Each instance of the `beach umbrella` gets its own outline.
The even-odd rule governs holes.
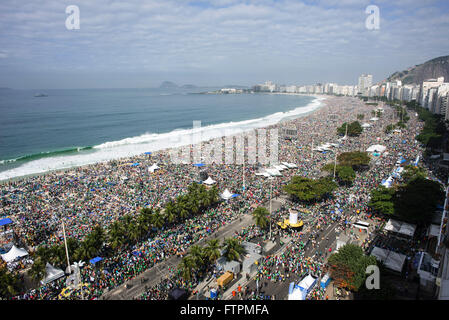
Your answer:
[[[192,164],[197,167],[202,167],[206,165],[202,163],[195,163],[197,164]]]

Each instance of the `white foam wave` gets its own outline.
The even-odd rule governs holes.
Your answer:
[[[190,142],[186,142],[186,137],[191,136],[196,133],[201,133],[201,142],[226,135],[232,135],[258,128],[273,125],[283,120],[308,113],[318,108],[322,105],[321,101],[325,99],[324,97],[317,97],[305,107],[299,107],[286,112],[279,112],[260,118],[242,121],[222,123],[198,128],[186,129],[177,129],[170,132],[158,134],[154,133],[148,133],[138,136],[115,141],[106,142],[96,146],[89,152],[72,155],[57,156],[38,159],[28,162],[16,168],[0,172],[0,180],[4,180],[21,176],[42,173],[49,171],[63,169],[97,163],[126,157],[130,157],[138,155],[148,151],[155,151],[190,144]]]

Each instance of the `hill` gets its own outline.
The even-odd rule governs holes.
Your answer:
[[[165,88],[163,89],[170,88],[178,88],[178,87],[175,83],[168,81],[164,81],[160,86],[160,88]]]
[[[428,61],[422,64],[416,65],[403,71],[394,73],[385,81],[390,81],[401,80],[403,84],[419,84],[428,79],[432,79],[440,77],[444,77],[445,81],[449,81],[449,56],[442,56]]]

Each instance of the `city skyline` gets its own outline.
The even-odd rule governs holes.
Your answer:
[[[141,88],[156,87],[165,79],[180,84],[194,84],[200,86],[221,86],[229,83],[248,86],[270,79],[278,83],[312,84],[329,82],[355,84],[360,74],[373,74],[373,83],[380,82],[392,73],[449,53],[449,45],[444,38],[449,23],[447,16],[449,5],[443,1],[429,0],[418,3],[408,0],[396,1],[393,5],[387,1],[324,0],[320,1],[248,1],[226,0],[204,1],[152,1],[141,3],[134,1],[122,2],[101,0],[92,4],[85,1],[40,1],[0,4],[0,86],[20,89],[83,88]],[[66,7],[76,5],[80,12],[80,29],[71,30],[66,29]],[[380,29],[372,30],[366,27],[367,8],[371,5],[379,7]]]

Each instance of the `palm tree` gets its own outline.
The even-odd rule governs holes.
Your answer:
[[[242,255],[246,253],[246,252],[242,245],[241,245],[239,240],[235,238],[227,238],[226,240],[225,238],[223,245],[222,245],[225,250],[224,253],[224,257],[225,257],[227,261],[240,260],[241,256]]]
[[[204,253],[204,249],[198,245],[192,245],[189,251],[190,254],[193,259],[195,267],[198,269],[202,268],[204,266],[205,258]]]
[[[88,236],[87,238],[97,252],[101,250],[103,246],[106,237],[104,229],[99,225],[96,225]]]
[[[122,224],[118,221],[114,221],[110,226],[108,234],[109,241],[111,246],[114,250],[124,245],[126,241]]]
[[[29,270],[28,273],[35,281],[39,281],[43,279],[45,276],[46,271],[45,267],[46,267],[44,260],[41,259],[43,258],[38,257],[34,260],[33,264]]]
[[[194,261],[192,257],[188,255],[188,256],[183,257],[181,261],[178,266],[178,270],[182,271],[181,272],[182,277],[187,281],[190,281],[192,277],[192,270],[194,269],[195,265]]]
[[[140,216],[139,214],[140,222],[142,223],[146,226],[147,230],[151,227],[151,216],[153,213],[153,209],[149,208],[142,208],[140,211]]]
[[[167,203],[165,207],[164,214],[165,221],[170,224],[176,221],[177,220],[177,216],[175,211],[176,209],[174,203],[171,201]]]
[[[34,254],[36,257],[36,259],[39,258],[44,262],[50,261],[51,253],[50,249],[44,246],[40,246],[35,252]]]
[[[178,211],[180,218],[184,220],[185,219],[189,217],[190,213],[188,209],[187,200],[185,196],[181,196],[180,198],[179,196],[177,203],[176,203]]]
[[[209,262],[213,264],[221,255],[220,244],[218,239],[212,239],[208,241],[207,240],[207,245],[205,249],[206,255],[207,259],[208,257]]]
[[[151,223],[154,227],[159,228],[160,228],[164,225],[165,221],[164,216],[161,214],[159,209],[158,208],[152,216]]]
[[[92,242],[87,239],[84,241],[82,241],[80,245],[74,254],[75,258],[75,260],[81,260],[85,261],[90,259],[96,255],[97,251],[95,247]]]
[[[143,234],[143,230],[139,224],[140,223],[135,223],[131,225],[128,232],[129,236],[129,240],[130,239],[132,244],[134,244],[136,243],[142,238]]]
[[[216,185],[213,186],[213,187],[209,189],[208,194],[209,201],[209,205],[213,205],[218,202],[219,196],[218,198],[219,193],[218,189]]]
[[[256,224],[259,228],[264,229],[268,226],[269,222],[268,215],[269,217],[269,212],[266,208],[262,207],[257,207],[253,212],[252,214]]]

